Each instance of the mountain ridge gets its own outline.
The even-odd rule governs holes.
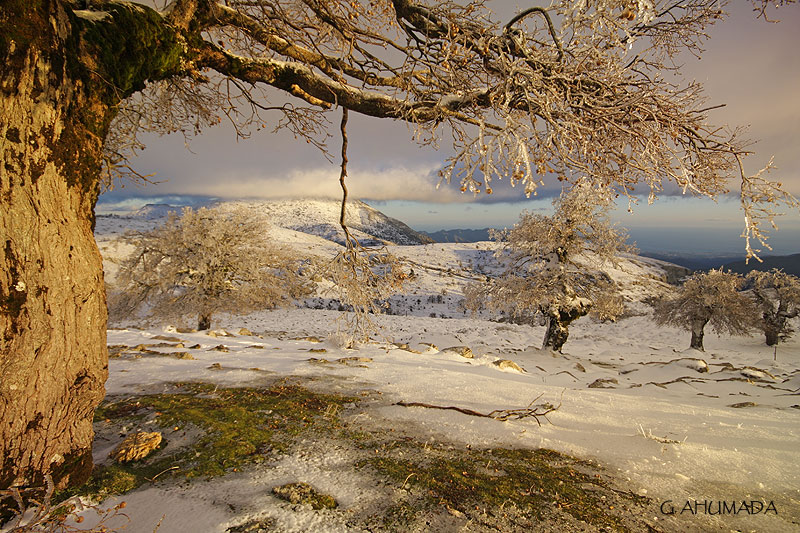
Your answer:
[[[345,244],[345,235],[339,224],[341,201],[332,199],[279,199],[275,200],[234,200],[218,201],[208,205],[224,210],[244,208],[271,225],[318,236],[339,244]],[[400,220],[390,217],[360,200],[350,200],[347,204],[345,221],[351,234],[363,245],[369,246],[384,245],[407,245],[428,244],[434,242],[430,237],[413,229]],[[184,206],[161,203],[150,203],[126,215],[97,215],[100,220],[106,218],[127,219],[138,223],[153,222],[166,218],[171,212],[180,213]]]

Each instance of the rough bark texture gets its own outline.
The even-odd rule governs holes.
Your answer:
[[[2,43],[4,64],[0,78],[0,145],[3,159],[0,174],[0,243],[2,247],[0,281],[0,487],[41,484],[43,473],[51,473],[58,487],[85,480],[91,470],[92,413],[103,396],[107,369],[107,353],[105,343],[106,313],[101,258],[92,234],[92,210],[98,194],[98,183],[86,178],[99,173],[101,139],[88,130],[77,109],[100,109],[87,96],[80,83],[71,79],[63,52],[69,29],[65,14],[57,5],[38,5],[39,27],[19,25],[18,34]]]
[[[562,347],[567,341],[569,333],[568,326],[575,320],[589,313],[589,307],[585,305],[576,305],[565,309],[559,309],[557,313],[549,315],[547,319],[547,327],[543,344],[543,349],[550,349],[554,351],[561,352]]]
[[[40,485],[48,472],[58,487],[84,482],[91,471],[92,415],[102,398],[107,375],[106,308],[101,257],[93,237],[93,208],[98,196],[102,145],[117,102],[141,86],[159,55],[142,56],[136,45],[113,47],[112,39],[140,39],[141,32],[108,31],[113,26],[146,13],[142,9],[121,7],[100,21],[79,19],[63,0],[5,0],[0,6],[0,211],[0,427],[0,487]],[[160,38],[150,41],[160,45],[167,41]]]
[[[704,352],[703,340],[704,336],[704,326],[708,323],[709,319],[698,319],[691,322],[691,339],[690,348],[696,349]]]

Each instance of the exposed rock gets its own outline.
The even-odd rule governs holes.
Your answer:
[[[226,533],[262,533],[271,532],[276,530],[275,525],[276,527],[277,520],[271,517],[257,520],[253,520],[239,525],[230,527],[226,531]]]
[[[146,347],[147,348],[176,348],[183,347],[183,345],[181,344],[176,344],[165,342],[160,342],[162,343],[151,344],[141,345]]]
[[[179,333],[185,334],[190,333],[196,333],[197,331],[196,329],[192,328],[176,328],[176,332]]]
[[[672,363],[676,363],[687,368],[694,370],[700,373],[705,373],[709,372],[709,368],[707,363],[703,359],[695,358],[682,358],[675,360],[669,362]]]
[[[206,333],[208,336],[215,337],[234,337],[235,335],[223,329],[218,329],[220,330],[210,330]]]
[[[577,362],[574,366],[575,369],[581,372],[586,372],[585,368],[581,363]]]
[[[308,350],[310,351],[308,352],[315,353],[326,353],[327,351],[328,350],[324,348],[320,348],[318,349],[313,348]]]
[[[291,483],[272,488],[272,493],[279,498],[294,504],[299,504],[310,505],[314,510],[327,509],[333,509],[339,506],[336,500],[331,496],[318,492],[314,487],[307,483],[301,482],[297,483]]]
[[[212,370],[222,370],[222,367],[220,363],[214,363],[208,367],[207,368],[207,369]]]
[[[392,344],[397,347],[399,349],[410,352],[410,353],[421,354],[421,352],[420,351],[410,347],[408,343],[398,343],[396,342]]]
[[[195,344],[191,346],[190,345],[189,349],[200,349],[203,347],[199,344]]]
[[[756,407],[757,405],[756,403],[748,401],[749,402],[742,402],[729,405],[729,407],[736,408],[741,408]]]
[[[109,358],[118,358],[123,352],[128,350],[130,348],[126,345],[108,345]]]
[[[162,440],[162,435],[158,432],[138,432],[125,438],[110,454],[109,457],[119,463],[128,462],[143,459],[159,446]]]
[[[135,346],[128,349],[127,351],[132,352],[140,352],[141,354],[158,355],[163,355],[163,353],[155,350],[150,349],[153,345],[140,344]]]
[[[588,388],[614,388],[612,385],[618,384],[618,380],[615,378],[599,378],[595,380],[595,381],[588,385]]]
[[[303,337],[297,337],[289,339],[290,340],[301,341],[305,341],[315,343],[320,343],[323,341],[322,340],[315,336],[305,336]]]
[[[243,327],[238,331],[238,335],[243,336],[254,336],[254,334],[248,329]]]
[[[161,335],[157,335],[151,338],[154,340],[158,340],[177,343],[184,342],[180,338]]]
[[[773,381],[777,379],[774,375],[769,372],[765,370],[752,367],[748,366],[740,370],[740,374],[745,377],[751,380],[766,381]]]
[[[499,359],[501,360],[494,361],[493,364],[501,369],[508,369],[516,371],[520,373],[525,372],[521,367],[514,362],[510,360],[506,359]]]
[[[194,357],[188,352],[182,351],[178,351],[180,352],[172,352],[166,355],[180,359],[185,360],[194,360]]]
[[[217,351],[226,353],[229,352],[229,348],[224,345],[221,344],[209,349],[209,351]]]
[[[373,362],[373,359],[369,357],[359,357],[353,356],[351,357],[345,357],[337,359],[336,362],[341,364],[358,363],[368,363]]]
[[[442,353],[452,353],[458,355],[462,357],[471,359],[474,358],[474,354],[470,348],[466,346],[455,346],[449,347],[444,349],[439,352]]]

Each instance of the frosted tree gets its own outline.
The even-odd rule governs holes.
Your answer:
[[[626,235],[610,224],[607,214],[613,203],[611,196],[602,188],[587,182],[581,182],[554,201],[555,213],[551,216],[525,213],[511,231],[495,232],[492,237],[503,245],[496,255],[502,266],[502,274],[481,284],[473,284],[465,288],[466,306],[474,310],[483,307],[503,311],[516,318],[529,318],[538,314],[544,317],[547,327],[542,347],[560,352],[568,337],[568,326],[575,320],[592,312],[603,319],[614,319],[625,309],[616,284],[598,268],[608,262],[614,263],[619,253],[630,250],[625,244]]]
[[[118,289],[111,299],[112,315],[124,316],[143,309],[152,316],[171,318],[193,314],[198,316],[198,330],[210,329],[214,314],[219,312],[246,313],[254,310],[286,305],[308,292],[307,281],[297,273],[301,263],[296,256],[269,243],[265,237],[265,228],[263,223],[242,209],[227,211],[209,208],[185,208],[181,216],[171,213],[164,224],[150,231],[131,234],[127,237],[137,246],[134,253],[122,263],[118,279]]]
[[[790,319],[797,317],[800,312],[800,278],[776,269],[766,272],[752,271],[747,275],[747,279],[752,285],[752,292],[761,315],[759,326],[766,336],[766,345],[773,346],[791,337],[794,332]]]
[[[733,335],[748,335],[751,331],[757,311],[751,300],[739,290],[744,286],[744,278],[738,274],[719,270],[711,270],[707,273],[697,273],[688,278],[672,297],[663,298],[655,304],[653,317],[657,324],[681,327],[691,332],[691,348],[703,351],[704,328],[709,324],[716,333],[725,333]]]

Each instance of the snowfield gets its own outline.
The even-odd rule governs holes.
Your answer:
[[[226,386],[261,385],[280,376],[294,376],[324,390],[380,392],[380,401],[353,406],[350,416],[367,425],[398,428],[420,439],[443,439],[477,448],[497,446],[551,449],[600,464],[630,492],[651,498],[645,519],[658,531],[800,531],[800,338],[779,345],[776,353],[760,337],[719,337],[706,329],[705,352],[688,350],[689,332],[654,325],[643,299],[667,291],[675,271],[658,261],[632,256],[606,272],[623,287],[631,312],[613,324],[584,317],[573,323],[562,356],[539,350],[545,327],[491,321],[491,315],[469,316],[460,306],[463,283],[492,271],[493,242],[389,247],[415,271],[403,294],[390,300],[393,314],[375,317],[383,329],[373,342],[354,349],[342,349],[338,333],[341,315],[322,292],[308,304],[317,307],[262,311],[243,316],[219,316],[214,335],[175,328],[186,324],[118,323],[107,333],[112,355],[106,392],[112,397],[167,391],[173,382],[199,381]],[[161,519],[160,531],[224,531],[267,516],[277,531],[358,531],[347,521],[348,510],[385,497],[386,487],[371,487],[361,472],[348,469],[341,452],[310,442],[307,449],[281,457],[277,462],[211,480],[181,484],[160,483],[103,503],[110,507],[124,499],[131,521],[126,532],[151,532]],[[336,512],[299,509],[270,495],[271,487],[300,479],[335,497],[345,510]],[[559,407],[540,422],[531,418],[505,422],[444,410],[398,406],[398,400],[464,408],[482,412],[548,403]],[[128,218],[98,217],[97,236],[111,282],[118,262],[131,248],[119,241],[120,227],[131,227]],[[680,512],[687,501],[770,502],[778,512],[725,514]],[[333,256],[339,244],[285,227],[271,229],[274,239],[317,256]],[[95,461],[102,464],[122,436],[98,433]],[[447,347],[469,346],[475,357],[465,358]],[[499,360],[512,360],[522,371],[496,365]],[[347,365],[336,361],[345,357],[365,358]],[[188,353],[191,358],[167,357],[171,353]],[[673,506],[675,515],[663,514]]]

